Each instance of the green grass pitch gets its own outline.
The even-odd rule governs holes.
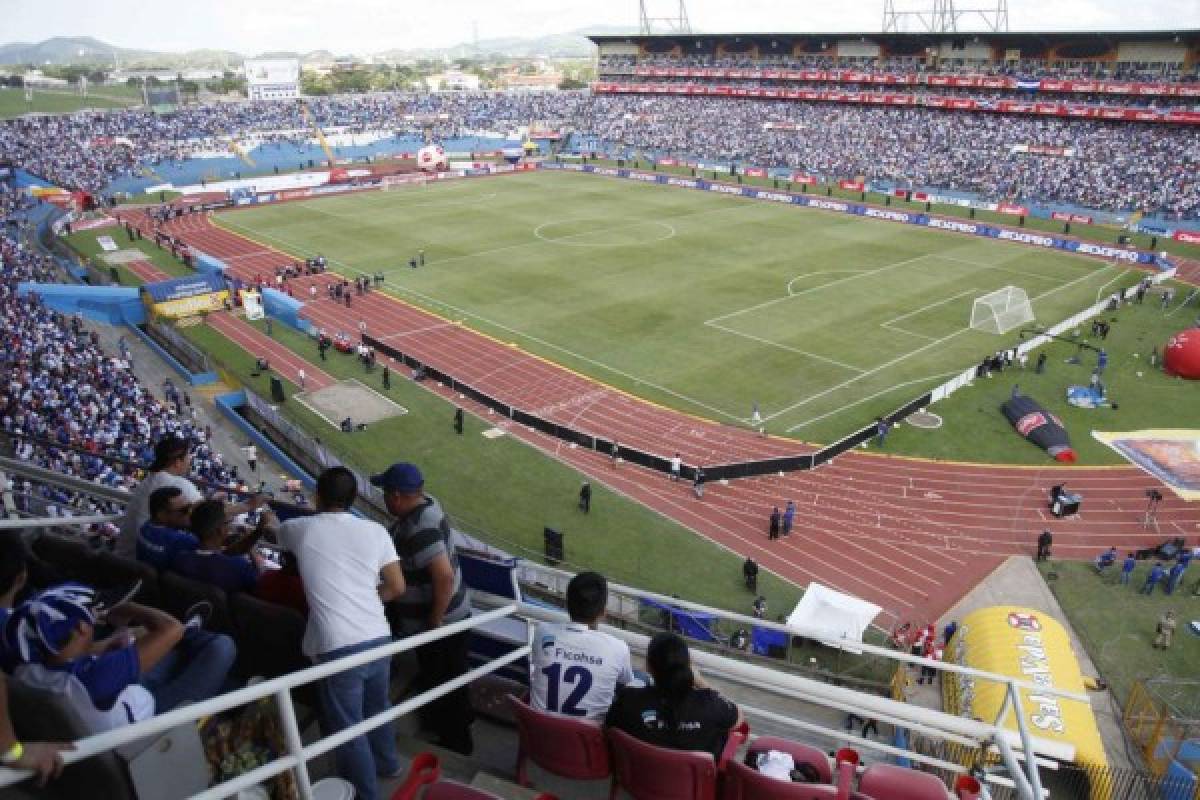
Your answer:
[[[973,299],[1009,284],[1026,289],[1040,323],[1052,324],[1095,302],[1098,296],[1137,283],[1140,271],[1062,253],[886,222],[714,194],[575,174],[539,173],[334,197],[248,209],[218,216],[220,225],[296,255],[323,253],[341,271],[386,272],[389,289],[399,296],[640,396],[718,421],[746,425],[756,404],[770,432],[813,441],[834,441],[1016,340],[1015,331],[1001,337],[968,329]],[[406,263],[423,248],[427,266],[412,270]]]
[[[134,93],[130,92],[127,87],[95,87],[87,97],[68,91],[49,91],[35,90],[32,94],[32,102],[26,101],[25,89],[0,88],[0,119],[15,117],[28,113],[70,113],[84,109],[106,109],[127,107],[139,104],[141,100],[140,89]]]

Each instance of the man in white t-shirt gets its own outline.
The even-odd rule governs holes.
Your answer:
[[[567,607],[571,623],[540,623],[536,629],[530,666],[531,676],[531,705],[536,709],[585,719],[600,724],[613,700],[616,687],[634,681],[628,644],[597,629],[604,616],[607,602],[607,583],[603,576],[593,571],[577,574],[567,586]]]
[[[133,560],[136,556],[138,533],[150,517],[148,501],[151,494],[157,489],[170,487],[177,488],[182,492],[184,502],[189,507],[205,499],[197,487],[186,477],[191,467],[191,455],[189,443],[180,437],[166,436],[158,441],[155,448],[155,458],[146,477],[132,490],[120,528],[116,554]]]
[[[323,471],[316,484],[316,515],[291,519],[281,525],[268,517],[267,528],[277,528],[277,542],[296,557],[310,612],[301,650],[316,663],[322,663],[383,645],[393,641],[383,605],[405,593],[405,581],[391,536],[383,526],[350,513],[358,491],[354,474],[342,466]],[[342,730],[389,708],[389,657],[333,675],[317,684],[327,734]],[[388,723],[337,748],[336,758],[339,774],[354,784],[359,800],[378,800],[378,776],[397,775],[400,769],[392,723]]]
[[[191,442],[176,435],[166,435],[156,443],[154,460],[146,476],[132,491],[121,523],[119,536],[116,547],[116,554],[131,559],[136,559],[138,537],[142,527],[150,518],[149,496],[158,489],[172,486],[181,490],[189,514],[192,507],[206,498],[186,476],[190,473],[192,463]],[[226,510],[230,519],[242,514],[262,507],[266,501],[265,497],[257,496],[240,503],[226,504]]]

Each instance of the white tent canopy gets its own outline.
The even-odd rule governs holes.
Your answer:
[[[864,631],[882,609],[878,606],[853,596],[839,592],[814,582],[809,585],[798,604],[787,620],[788,626],[796,629],[801,636],[831,641],[846,641],[842,649],[855,653],[862,652],[849,643],[861,643]]]

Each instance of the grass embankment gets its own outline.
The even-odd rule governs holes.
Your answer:
[[[1051,561],[1039,565],[1044,576],[1053,571],[1058,577],[1048,583],[1101,675],[1109,684],[1118,702],[1124,706],[1135,680],[1161,677],[1194,680],[1200,663],[1200,638],[1187,630],[1190,620],[1200,619],[1200,597],[1192,595],[1192,588],[1200,578],[1200,567],[1194,564],[1187,571],[1181,587],[1171,596],[1164,595],[1161,584],[1150,597],[1137,593],[1155,561],[1140,561],[1128,586],[1118,585],[1119,563],[1105,576],[1097,575],[1091,563]],[[1178,623],[1172,647],[1166,651],[1152,648],[1158,619],[1169,609],[1175,611]]]
[[[1080,350],[1074,343],[1056,341],[1043,348],[1048,356],[1044,375],[1035,374],[1037,351],[1031,355],[1027,369],[1013,369],[978,380],[929,409],[943,418],[942,428],[927,431],[903,424],[887,438],[886,451],[935,458],[1001,463],[1055,465],[1045,452],[1016,433],[999,408],[1010,397],[1014,383],[1063,421],[1081,465],[1127,464],[1123,458],[1091,436],[1091,430],[1128,431],[1159,427],[1200,428],[1200,384],[1168,376],[1161,369],[1162,350],[1171,335],[1191,325],[1200,313],[1200,303],[1179,308],[1190,287],[1176,285],[1176,302],[1169,311],[1160,308],[1157,294],[1149,295],[1143,305],[1129,305],[1100,317],[1111,322],[1111,331],[1104,341],[1090,335],[1090,326],[1084,326],[1083,339],[1107,351],[1110,361],[1103,378],[1109,397],[1119,408],[1080,409],[1066,402],[1066,388],[1071,385],[1088,385],[1098,355],[1089,349],[1081,352],[1081,364],[1065,363]],[[1150,367],[1150,354],[1158,351],[1159,366]]]
[[[481,435],[490,425],[468,414],[462,437],[452,430],[453,405],[395,373],[388,396],[410,413],[372,425],[366,433],[344,434],[297,402],[283,403],[283,412],[355,467],[368,473],[401,459],[421,465],[430,493],[438,497],[463,529],[515,554],[539,561],[545,525],[564,531],[568,569],[594,569],[604,572],[611,580],[747,614],[753,597],[741,584],[741,558],[634,502],[595,483],[591,514],[581,514],[575,504],[583,475],[508,435],[489,440]],[[206,325],[179,329],[242,383],[264,397],[270,396],[267,377],[251,378],[254,357]],[[276,323],[273,337],[333,376],[358,379],[382,392],[380,370],[366,375],[354,357],[330,351],[328,361],[320,362],[311,339]],[[762,574],[758,585],[773,611],[789,611],[801,595],[799,588],[773,575]],[[287,384],[289,397],[296,388]]]
[[[183,196],[182,192],[171,190],[165,190],[156,192],[146,192],[125,196],[119,196],[117,199],[119,205],[138,205],[157,204],[172,201]]]
[[[107,273],[110,265],[102,258],[106,252],[99,243],[99,238],[105,236],[111,237],[120,250],[139,250],[145,254],[147,260],[169,275],[176,277],[186,277],[196,273],[172,256],[169,251],[159,247],[151,240],[145,239],[129,241],[123,227],[114,225],[107,227],[75,232],[66,237],[67,244],[83,258],[88,260],[103,272]],[[140,286],[145,282],[123,264],[115,264],[119,280],[122,286]]]

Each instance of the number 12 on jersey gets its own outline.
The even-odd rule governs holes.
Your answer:
[[[592,672],[583,666],[571,666],[563,670],[563,665],[555,663],[541,669],[542,673],[547,676],[547,689],[546,706],[548,710],[570,716],[585,717],[588,711],[578,706],[591,687],[593,680]],[[560,686],[563,683],[574,686],[560,707]]]

